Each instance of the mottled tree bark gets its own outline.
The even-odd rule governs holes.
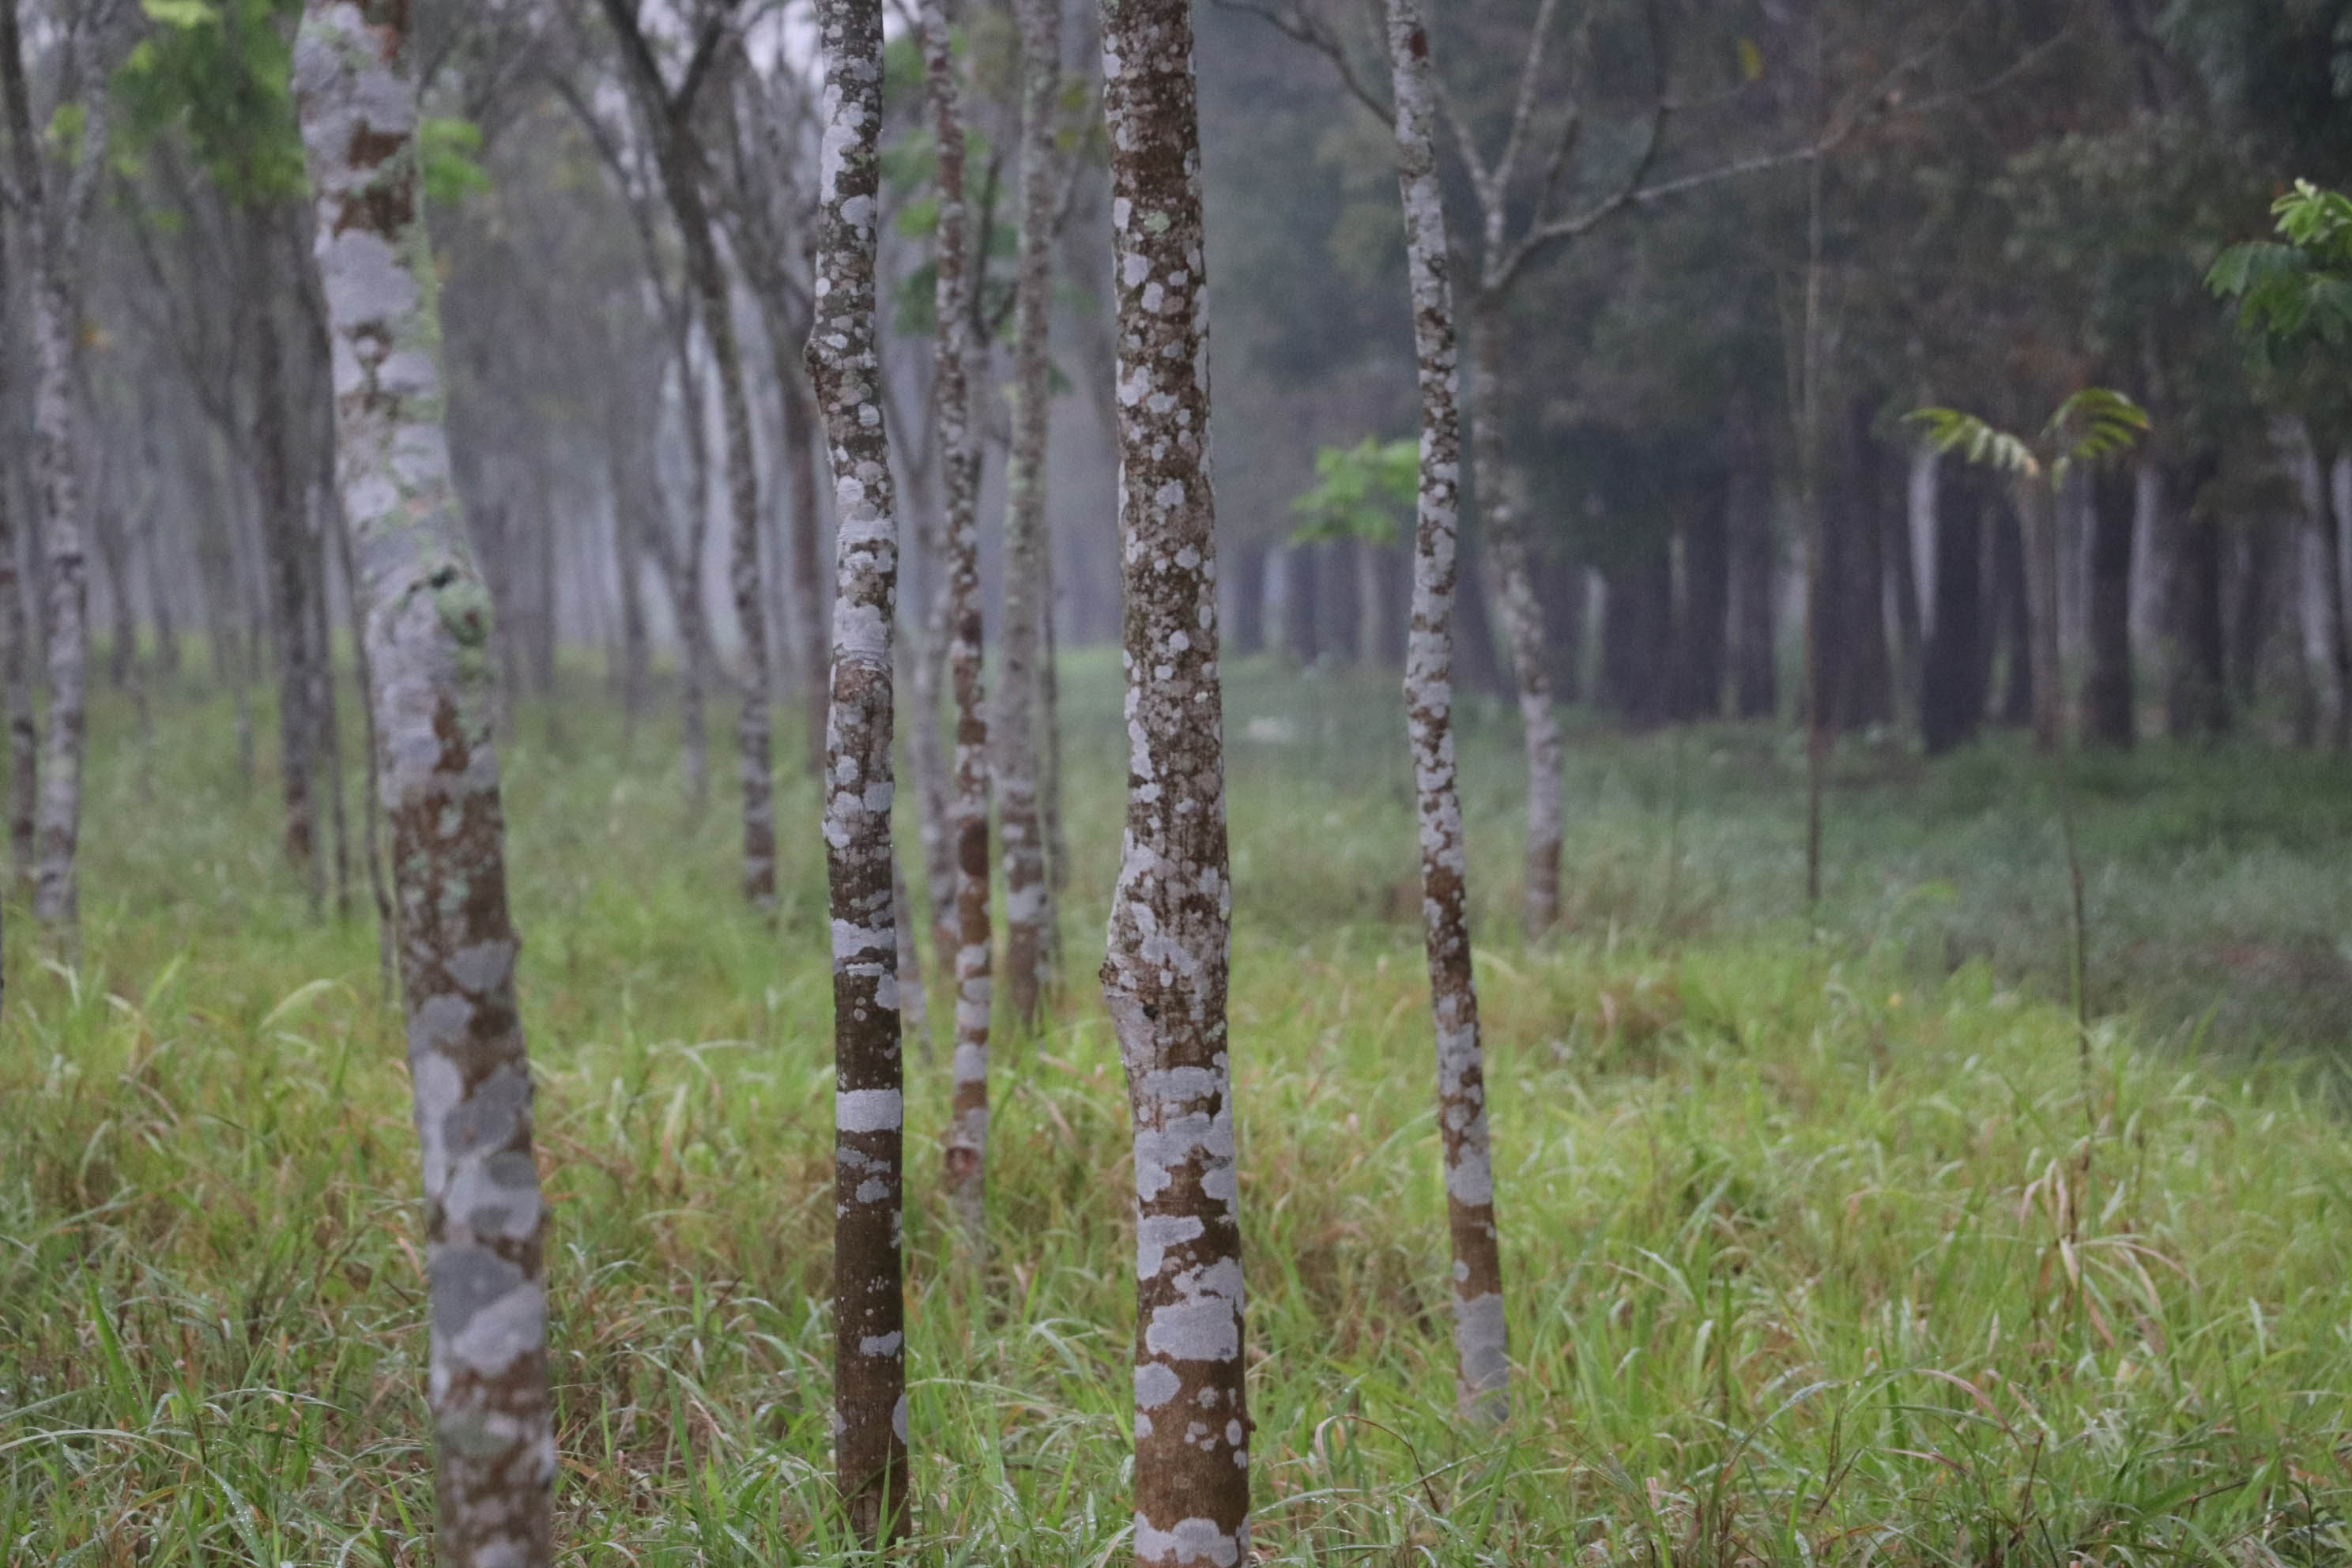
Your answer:
[[[1466,860],[1452,727],[1452,603],[1454,587],[1461,448],[1457,354],[1447,237],[1433,145],[1435,106],[1428,39],[1418,0],[1389,0],[1388,34],[1396,105],[1401,184],[1414,315],[1422,417],[1422,451],[1412,616],[1404,688],[1417,786],[1425,943],[1435,1027],[1439,1107],[1452,1243],[1458,1403],[1464,1415],[1492,1423],[1509,1414],[1508,1359],[1478,1011],[1466,911]]]
[[[881,0],[821,0],[818,15],[824,75],[815,315],[807,360],[827,434],[836,506],[837,556],[824,823],[832,911],[836,1066],[835,1440],[837,1479],[853,1529],[868,1546],[894,1542],[908,1527],[908,1446],[901,1252],[903,1087],[891,832],[894,638],[898,545],[877,342],[876,253],[883,64]]]
[[[40,550],[46,571],[47,665],[50,692],[48,729],[38,773],[34,910],[44,924],[71,924],[79,913],[78,855],[86,743],[88,579],[74,385],[79,340],[77,283],[85,264],[83,237],[108,153],[110,98],[105,60],[87,60],[80,134],[73,165],[58,179],[45,169],[32,119],[15,5],[0,6],[0,79],[16,163],[16,184],[35,254],[30,289],[35,360],[33,473]],[[100,7],[78,23],[93,34],[110,30],[111,7]]]
[[[2136,742],[2136,724],[2129,610],[2137,479],[2130,468],[2111,468],[2096,475],[2093,492],[2087,584],[2087,666],[2084,695],[2083,736],[2086,744],[2128,751]]]
[[[1205,242],[1190,0],[1102,0],[1105,105],[1111,151],[1115,249],[1129,773],[1122,863],[1111,909],[1101,982],[1126,1071],[1133,1118],[1138,1222],[1134,1561],[1147,1568],[1248,1563],[1250,1422],[1244,1392],[1244,1294],[1226,1010],[1231,915],[1216,595],[1216,542],[1209,458],[1210,397]]]
[[[1493,572],[1495,608],[1509,654],[1521,718],[1528,780],[1524,921],[1529,936],[1540,935],[1557,922],[1559,906],[1560,854],[1564,832],[1564,743],[1552,700],[1541,610],[1535,595],[1529,549],[1513,497],[1503,448],[1503,300],[1494,290],[1481,289],[1471,306],[1472,399],[1476,413],[1471,434],[1473,477]]]
[[[1022,48],[1021,213],[1018,268],[1015,279],[1012,442],[1007,462],[1002,673],[992,719],[1006,901],[1005,987],[1012,1020],[1023,1031],[1036,1028],[1047,976],[1047,930],[1055,916],[1040,803],[1040,662],[1046,605],[1045,503],[1051,368],[1049,344],[1053,247],[1059,184],[1055,140],[1060,70],[1059,0],[1017,0]]]
[[[938,158],[939,218],[936,235],[937,356],[935,405],[943,478],[945,627],[956,710],[956,741],[951,818],[954,840],[956,932],[951,951],[955,984],[952,1110],[945,1143],[945,1180],[970,1243],[984,1239],[992,987],[989,830],[991,787],[983,683],[983,629],[977,524],[980,449],[971,421],[970,224],[965,191],[966,138],[948,0],[924,0],[920,16],[928,91]]]
[[[556,1459],[547,1383],[542,1204],[532,1152],[532,1089],[512,982],[518,943],[509,919],[489,663],[488,601],[458,520],[444,427],[432,261],[421,218],[415,91],[406,74],[406,5],[397,1],[308,0],[297,48],[294,79],[318,218],[318,256],[333,351],[341,491],[356,540],[400,911],[401,965],[423,1168],[432,1324],[430,1398],[437,1433],[441,1561],[457,1568],[531,1568],[549,1563]]]

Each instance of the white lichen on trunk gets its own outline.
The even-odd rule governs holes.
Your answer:
[[[1224,800],[1213,500],[1207,444],[1210,404],[1205,250],[1189,0],[1103,0],[1104,94],[1110,142],[1119,332],[1118,375],[1129,767],[1126,831],[1101,978],[1130,1089],[1138,1217],[1138,1340],[1135,1351],[1135,1560],[1156,1568],[1248,1562],[1249,1433],[1244,1379],[1244,1297],[1226,1012],[1231,904]]]
[[[835,1442],[837,1479],[852,1529],[870,1546],[896,1541],[907,1529],[908,1468],[902,1273],[903,1086],[892,835],[893,647],[898,573],[897,523],[877,344],[876,272],[879,137],[882,117],[882,26],[880,0],[821,0],[818,16],[824,71],[814,318],[806,358],[825,425],[835,490],[837,547],[824,819],[832,914],[836,1069]]]
[[[1462,441],[1450,255],[1433,144],[1435,105],[1427,32],[1417,0],[1389,0],[1389,38],[1422,410],[1422,457],[1405,693],[1417,791],[1425,946],[1436,1039],[1438,1101],[1452,1241],[1458,1402],[1464,1415],[1497,1422],[1508,1413],[1508,1363],[1478,1008],[1467,919],[1466,857],[1452,725],[1453,607],[1455,589]]]
[[[310,0],[296,48],[294,82],[318,216],[317,257],[329,318],[336,400],[339,486],[357,547],[383,803],[392,829],[409,1057],[422,1152],[432,1322],[430,1397],[436,1429],[441,1561],[463,1568],[509,1568],[550,1563],[555,1451],[547,1384],[542,1205],[532,1150],[532,1088],[513,990],[517,942],[508,916],[498,763],[490,739],[494,710],[488,596],[467,548],[445,438],[433,267],[422,221],[415,93],[406,75],[406,6],[394,1]]]

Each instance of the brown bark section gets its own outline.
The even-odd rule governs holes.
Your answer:
[[[1190,0],[1102,0],[1105,104],[1110,140],[1119,336],[1118,363],[1129,763],[1125,841],[1100,976],[1130,1089],[1138,1219],[1138,1336],[1135,1352],[1135,1562],[1149,1568],[1248,1562],[1249,1424],[1244,1388],[1243,1279],[1226,1015],[1231,906],[1224,793],[1213,498],[1210,485],[1207,285]]]
[[[838,1483],[852,1528],[868,1547],[895,1542],[908,1527],[908,1444],[902,1279],[903,1086],[892,835],[893,649],[898,573],[898,531],[877,341],[876,253],[882,91],[882,23],[880,0],[822,0],[818,13],[825,85],[817,255],[816,311],[806,359],[825,424],[835,496],[837,547],[824,832],[831,896],[836,1065],[835,1457]]]
[[[1509,1414],[1508,1360],[1479,1020],[1466,910],[1466,858],[1451,725],[1453,623],[1462,443],[1450,257],[1433,148],[1434,98],[1429,41],[1417,0],[1389,0],[1388,34],[1397,110],[1396,132],[1413,308],[1422,419],[1422,453],[1411,626],[1404,690],[1417,786],[1425,947],[1435,1031],[1439,1120],[1444,1150],[1453,1270],[1458,1405],[1467,1417],[1496,1423]]]

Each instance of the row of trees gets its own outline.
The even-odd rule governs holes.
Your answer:
[[[2204,271],[2225,234],[2250,232],[2283,150],[2329,173],[2336,75],[2263,74],[2331,37],[2316,10],[2180,3],[1964,8],[1820,1],[1690,16],[1662,5],[1360,8],[1233,0],[1195,74],[1187,0],[925,4],[894,38],[876,0],[823,0],[813,60],[791,11],[541,0],[436,7],[370,0],[7,5],[13,319],[4,518],[29,515],[38,559],[0,548],[12,734],[35,734],[28,644],[46,637],[39,909],[69,917],[86,612],[85,509],[126,684],[201,621],[214,675],[245,695],[275,675],[286,855],[323,902],[341,807],[332,613],[353,617],[374,772],[362,855],[397,941],[425,1167],[445,1549],[457,1562],[545,1561],[553,1474],[532,1148],[492,739],[516,690],[552,689],[564,641],[603,643],[631,722],[649,710],[656,645],[677,653],[688,800],[709,789],[704,707],[721,679],[736,696],[742,896],[773,907],[781,837],[772,792],[779,688],[821,784],[836,996],[837,1460],[849,1520],[871,1542],[906,1527],[902,1020],[925,923],[955,984],[955,1116],[943,1172],[976,1250],[985,1233],[992,878],[1003,876],[1004,1014],[1034,1022],[1052,984],[1059,850],[1052,651],[1060,583],[1073,630],[1115,607],[1128,656],[1128,824],[1102,976],[1137,1123],[1136,1554],[1237,1563],[1248,1550],[1240,1257],[1225,995],[1220,624],[1401,658],[1417,784],[1462,1402],[1466,1416],[1507,1412],[1508,1359],[1452,729],[1463,674],[1515,696],[1527,745],[1526,923],[1558,919],[1564,802],[1558,700],[1596,689],[1643,722],[1780,708],[1777,652],[1801,584],[1816,734],[1915,712],[1931,748],[1958,743],[1990,710],[2056,741],[2069,625],[2080,626],[2087,733],[2126,743],[2138,728],[2132,660],[2167,649],[2168,713],[2188,734],[2224,728],[2296,584],[2314,734],[2343,726],[2352,683],[2325,374],[2282,353],[2250,369]],[[1320,434],[1421,426],[1408,573],[1375,536],[1300,552],[1269,522],[1220,571],[1210,478],[1207,191],[1223,191],[1251,329],[1239,361],[1238,471],[1226,501],[1282,520]],[[1898,416],[1935,399],[1990,409],[1996,428],[2095,373],[2157,416],[2147,465],[2024,491],[1940,468]],[[1200,129],[1318,125],[1338,202],[1269,194],[1282,160],[1219,185]],[[2258,258],[2223,278],[2285,337],[2276,285],[2332,263]],[[891,828],[902,747],[929,919],[912,907]],[[1118,528],[1054,529],[1116,459]],[[1333,68],[1243,66],[1270,24]],[[1098,440],[1057,466],[1053,397]],[[1412,331],[1414,405],[1381,359]],[[988,692],[986,578],[999,579],[996,689]]]

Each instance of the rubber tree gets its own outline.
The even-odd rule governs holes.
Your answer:
[[[824,421],[835,493],[837,544],[824,822],[832,914],[836,1077],[835,1442],[837,1479],[853,1530],[870,1547],[896,1542],[908,1527],[908,1442],[901,1246],[904,1109],[892,839],[893,654],[898,544],[877,342],[876,260],[883,66],[881,0],[822,0],[817,12],[824,75],[814,321],[806,357]]]
[[[984,1234],[992,982],[989,848],[991,781],[983,683],[983,626],[977,515],[981,453],[971,418],[970,210],[965,189],[967,141],[948,0],[924,0],[920,18],[928,97],[938,154],[938,221],[935,237],[937,341],[934,409],[943,478],[945,633],[956,710],[954,771],[950,816],[953,835],[955,940],[951,950],[955,984],[952,1113],[945,1148],[945,1178],[968,1238],[977,1243]]]
[[[1040,770],[1038,716],[1044,620],[1047,614],[1045,541],[1046,461],[1051,388],[1050,343],[1052,267],[1060,182],[1056,139],[1060,82],[1060,0],[1017,0],[1022,72],[1021,212],[1014,289],[1012,440],[1006,466],[1004,623],[1001,634],[1002,676],[992,717],[1006,904],[1005,984],[1009,1009],[1017,1026],[1034,1030],[1040,1019],[1049,958],[1048,931],[1055,916],[1039,799]]]
[[[39,548],[47,574],[48,724],[38,771],[34,911],[43,923],[69,926],[79,914],[78,864],[86,738],[88,573],[76,377],[82,335],[79,321],[84,238],[109,155],[109,68],[128,8],[121,0],[89,0],[71,11],[62,44],[80,91],[69,107],[75,130],[68,159],[60,167],[45,161],[33,121],[16,4],[0,5],[0,82],[14,153],[12,188],[33,253],[30,296],[34,348],[33,487]]]
[[[408,6],[400,0],[308,0],[297,44],[293,77],[317,218],[316,255],[334,356],[339,488],[352,534],[369,657],[383,798],[393,837],[401,976],[423,1176],[441,1562],[456,1568],[531,1568],[551,1562],[555,1449],[546,1371],[545,1216],[532,1150],[532,1085],[513,984],[518,942],[509,917],[492,685],[490,602],[458,513],[445,430],[434,268],[421,208],[416,100],[408,57]]]
[[[1118,333],[1118,393],[1129,784],[1121,868],[1112,902],[1101,981],[1129,1086],[1134,1129],[1138,1302],[1134,1382],[1135,1562],[1156,1568],[1248,1562],[1249,1423],[1244,1389],[1244,1286],[1227,1026],[1231,905],[1224,786],[1213,495],[1210,485],[1207,283],[1191,0],[1102,0],[1105,109],[1109,133]]]
[[[773,908],[776,897],[776,857],[770,671],[764,586],[761,567],[758,485],[749,394],[728,282],[706,187],[708,157],[694,121],[698,100],[719,58],[735,5],[728,0],[705,14],[682,79],[674,89],[666,79],[640,26],[635,0],[604,0],[604,9],[620,47],[630,86],[646,121],[663,185],[686,255],[686,270],[718,383],[724,430],[724,466],[729,506],[730,581],[742,648],[738,731],[738,764],[742,803],[742,886],[745,898],[758,908]],[[689,397],[684,417],[699,416]]]
[[[1452,723],[1453,622],[1462,447],[1450,251],[1434,148],[1435,100],[1428,33],[1417,0],[1388,0],[1388,27],[1422,416],[1418,514],[1405,688],[1420,833],[1424,942],[1436,1037],[1438,1091],[1452,1247],[1458,1405],[1465,1415],[1498,1423],[1509,1410],[1507,1344],[1479,1018],[1467,914],[1467,866]]]

